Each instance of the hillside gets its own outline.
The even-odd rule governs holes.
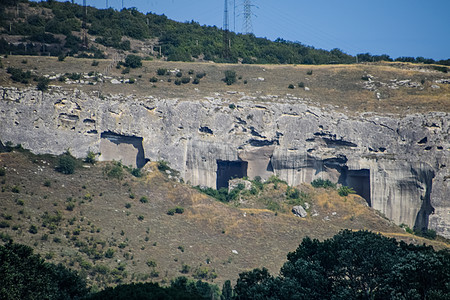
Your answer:
[[[37,82],[32,79],[45,76],[51,79],[48,83],[50,87],[81,90],[85,92],[104,96],[122,94],[126,88],[126,94],[157,99],[178,98],[183,100],[196,99],[226,98],[230,101],[240,101],[244,100],[268,102],[278,102],[282,98],[287,98],[294,103],[302,103],[348,114],[369,112],[402,115],[428,111],[449,111],[450,75],[436,70],[430,65],[403,63],[378,63],[351,65],[325,65],[321,66],[246,65],[152,61],[142,61],[142,67],[137,68],[115,67],[120,60],[100,59],[78,59],[69,57],[61,61],[53,57],[10,56],[1,59],[0,82],[1,86],[31,87],[35,89]],[[7,72],[10,67],[30,72],[32,78],[25,84],[13,80]],[[235,71],[236,75],[236,82],[230,86],[223,82],[227,70]],[[177,84],[183,77],[189,79],[188,83]],[[167,71],[164,75],[157,75],[160,69]],[[131,79],[133,83],[123,84]],[[193,84],[196,78],[199,84]]]
[[[287,41],[279,38],[274,41],[248,34],[241,34],[230,32],[226,34],[220,29],[214,26],[201,25],[194,21],[182,23],[173,21],[162,15],[158,15],[150,12],[145,14],[134,8],[124,8],[120,12],[112,9],[98,9],[89,6],[84,10],[82,6],[68,2],[49,1],[41,2],[30,2],[26,0],[8,0],[0,3],[0,54],[66,56],[100,58],[112,58],[115,52],[137,53],[143,57],[149,57],[173,61],[207,61],[252,64],[345,64],[361,62],[394,61],[387,55],[372,55],[368,53],[362,53],[354,57],[336,48],[330,51],[319,49],[296,42]],[[397,57],[395,61],[432,64],[450,65],[449,59],[436,62],[432,59],[420,57]],[[229,49],[224,48],[224,35],[229,37]]]
[[[136,178],[123,169],[123,179],[113,178],[104,173],[112,163],[82,164],[73,174],[65,175],[55,171],[59,158],[47,155],[37,156],[18,149],[0,154],[1,166],[5,172],[1,179],[1,234],[4,243],[10,238],[17,242],[30,245],[50,261],[61,262],[86,274],[90,283],[99,286],[126,282],[151,280],[165,282],[182,275],[211,281],[220,285],[227,279],[235,279],[240,272],[264,266],[275,274],[284,261],[286,253],[294,250],[305,236],[322,239],[331,237],[343,228],[370,230],[411,242],[420,243],[426,242],[439,249],[449,247],[445,243],[427,240],[407,234],[401,229],[368,208],[363,199],[357,196],[340,197],[334,190],[315,189],[306,185],[299,188],[309,197],[310,209],[318,215],[303,218],[296,217],[289,211],[272,211],[267,209],[263,198],[283,199],[273,194],[283,195],[283,186],[266,185],[262,194],[244,205],[239,202],[221,203],[168,176],[167,172],[160,172],[154,163],[145,168],[146,176]],[[182,214],[167,215],[168,210],[177,207],[185,208]]]

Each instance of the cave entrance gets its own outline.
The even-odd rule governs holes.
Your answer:
[[[370,171],[367,169],[364,169],[360,170],[348,170],[347,172],[346,185],[354,189],[358,195],[359,195],[365,199],[369,205],[370,206],[371,206],[370,189]]]
[[[228,188],[228,180],[235,178],[242,178],[247,176],[248,162],[244,161],[229,161],[217,160],[217,173],[216,188],[219,189],[223,187]]]

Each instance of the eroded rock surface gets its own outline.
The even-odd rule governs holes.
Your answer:
[[[34,90],[20,90],[13,88],[0,88],[0,140],[21,144],[34,152],[60,154],[69,148],[75,156],[84,157],[88,151],[103,152],[99,159],[108,160],[126,160],[126,164],[140,167],[147,160],[166,160],[190,184],[218,188],[231,178],[260,176],[264,179],[274,174],[293,185],[322,178],[353,187],[373,207],[398,224],[404,223],[417,229],[424,228],[434,229],[439,234],[450,238],[450,175],[449,166],[450,134],[449,130],[450,118],[448,113],[434,112],[399,117],[366,113],[357,117],[350,117],[332,110],[313,107],[297,99],[279,98],[272,100],[243,97],[235,106],[226,96],[193,100],[143,98],[139,99],[129,96],[113,95],[102,99],[76,90],[53,90],[44,94]]]

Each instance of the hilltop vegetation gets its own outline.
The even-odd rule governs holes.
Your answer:
[[[229,33],[231,46],[229,55],[224,56],[223,48],[223,31],[215,26],[202,26],[194,21],[182,23],[173,21],[162,15],[140,12],[134,7],[117,11],[113,9],[99,9],[87,7],[85,16],[82,6],[68,2],[49,1],[36,3],[25,0],[7,0],[0,3],[0,22],[3,37],[0,41],[0,53],[6,54],[37,55],[42,54],[102,58],[106,55],[101,46],[112,47],[118,50],[126,51],[133,50],[141,53],[141,49],[132,49],[132,40],[148,41],[148,50],[140,55],[162,56],[170,61],[185,61],[200,60],[220,62],[241,62],[245,64],[345,64],[358,62],[393,61],[388,55],[359,54],[356,58],[343,52],[339,48],[328,51],[281,39],[273,41],[248,34]],[[435,63],[433,59],[406,57],[400,57],[395,60],[403,62]],[[87,32],[89,41],[84,41],[83,30]],[[450,60],[436,62],[442,64],[450,65]],[[12,37],[21,36],[19,40]]]

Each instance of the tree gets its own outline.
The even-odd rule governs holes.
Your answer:
[[[38,78],[38,82],[37,87],[38,90],[43,92],[48,90],[48,86],[50,81],[48,78],[42,76]]]
[[[257,269],[241,274],[234,290],[238,299],[391,299],[448,299],[450,295],[450,253],[446,251],[435,252],[432,247],[412,245],[366,231],[355,232],[348,230],[344,230],[332,238],[322,242],[315,239],[305,238],[296,250],[288,254],[288,259],[281,269],[280,276],[273,278],[265,269],[261,270]]]
[[[230,280],[226,280],[223,285],[222,290],[221,300],[232,300],[233,298],[233,289],[232,289]]]
[[[136,55],[128,55],[125,59],[125,64],[123,64],[127,67],[134,68],[138,68],[142,66],[142,58]]]
[[[85,281],[74,272],[62,266],[61,264],[57,265],[46,263],[39,255],[33,254],[33,249],[27,246],[10,242],[0,247],[0,299],[74,299],[81,298],[87,295],[88,291]]]
[[[57,170],[62,173],[65,174],[73,174],[75,170],[76,165],[76,161],[75,157],[72,156],[69,151],[67,151],[59,157],[59,163],[57,167]]]
[[[225,74],[224,83],[225,81],[227,85],[231,85],[236,82],[236,72],[231,70],[227,70],[223,73]]]

